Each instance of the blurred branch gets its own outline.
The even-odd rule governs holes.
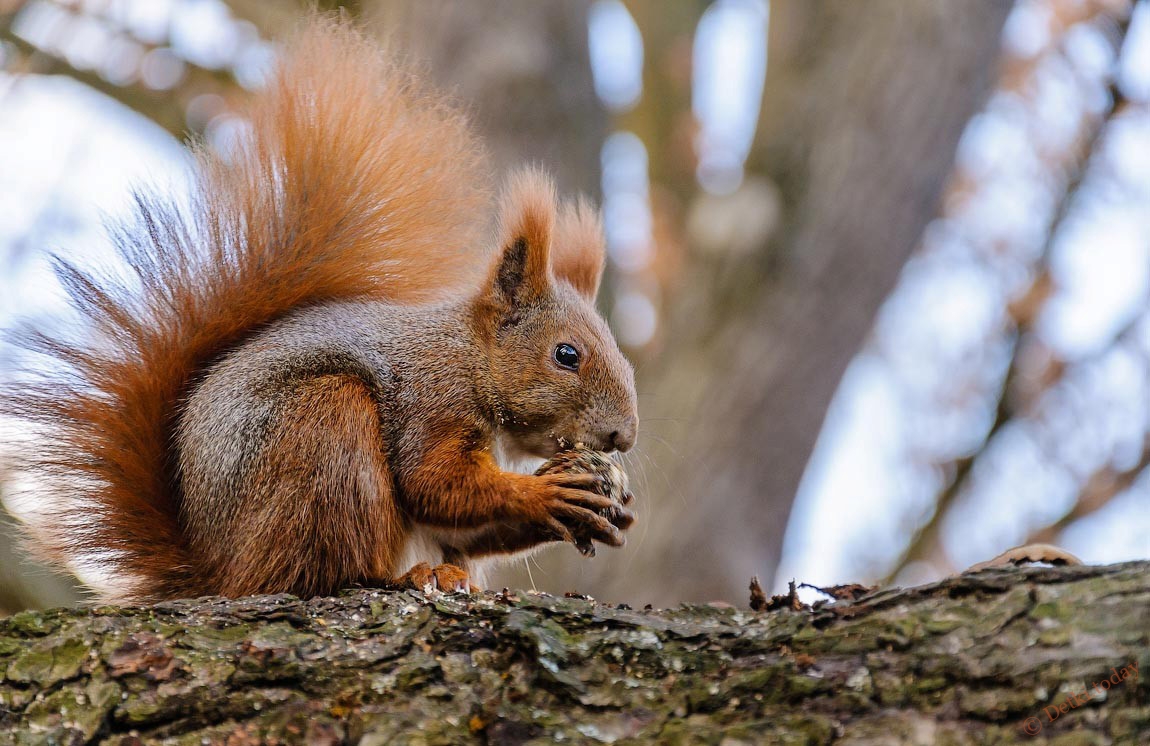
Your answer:
[[[1116,469],[1112,464],[1107,464],[1090,475],[1082,484],[1075,502],[1066,512],[1055,521],[1030,533],[1026,543],[1053,543],[1060,532],[1078,520],[1098,511],[1104,507],[1114,498],[1131,487],[1150,466],[1150,432],[1144,438],[1141,452],[1135,463],[1131,467]],[[1115,343],[1109,349],[1136,340],[1145,317],[1140,314],[1133,317],[1115,337]],[[1097,361],[1107,350],[1076,363],[1081,366],[1088,366]]]
[[[653,463],[668,487],[655,495],[642,551],[626,557],[628,575],[677,578],[674,584],[648,583],[640,590],[657,601],[731,598],[743,592],[734,579],[750,573],[774,576],[795,495],[844,371],[870,335],[874,320],[939,206],[963,130],[994,88],[1002,31],[1011,3],[844,3],[831,0],[771,2],[766,78],[760,115],[742,186],[730,195],[701,194],[697,183],[690,95],[692,37],[678,35],[662,53],[652,48],[643,19],[645,99],[649,75],[662,72],[671,91],[684,91],[685,109],[662,117],[663,141],[650,140],[637,114],[630,129],[644,139],[652,180],[670,178],[675,186],[651,183],[652,217],[658,222],[662,198],[687,218],[681,264],[660,300],[667,313],[659,319],[663,344],[644,364],[639,383],[648,438],[671,443]],[[657,19],[674,3],[632,2],[628,7],[644,9]],[[623,596],[627,580],[611,578],[610,595]],[[737,235],[751,216],[770,216],[743,235]],[[652,262],[666,259],[660,243]]]
[[[1103,508],[1115,497],[1131,487],[1150,465],[1150,435],[1145,439],[1142,453],[1134,466],[1119,470],[1109,466],[1098,471],[1085,481],[1073,506],[1055,521],[1030,533],[1025,543],[1053,543],[1061,532],[1075,522]]]
[[[238,87],[233,74],[224,70],[210,70],[182,60],[185,70],[182,82],[174,89],[154,90],[138,82],[121,86],[107,81],[94,71],[79,69],[64,59],[37,47],[14,33],[11,27],[17,13],[0,14],[0,42],[6,43],[21,56],[17,61],[8,65],[10,70],[46,75],[62,75],[73,79],[103,94],[153,121],[178,139],[182,139],[189,134],[186,116],[186,104],[195,96],[205,93],[215,93],[226,97]]]
[[[972,454],[958,458],[943,467],[954,475],[936,498],[934,511],[929,520],[919,528],[883,581],[885,585],[893,583],[896,576],[912,562],[939,555],[941,547],[940,535],[941,523],[962,493],[969,487],[974,465],[1006,426],[1017,419],[1016,393],[1027,343],[1033,339],[1034,325],[1053,290],[1049,261],[1053,248],[1077,199],[1099,143],[1112,122],[1126,108],[1127,98],[1113,80],[1107,87],[1109,105],[1094,122],[1069,159],[1068,176],[1065,188],[1052,216],[1046,238],[1036,262],[1037,272],[1027,291],[1010,304],[1008,317],[1013,321],[1011,360],[1000,387],[994,418],[980,445]],[[1116,50],[1121,51],[1131,21],[1128,16],[1118,20],[1114,43]],[[1060,375],[1045,381],[1046,390],[1060,379]]]
[[[936,509],[930,520],[919,530],[895,567],[884,580],[884,584],[892,583],[896,575],[911,562],[929,557],[940,548],[939,531],[941,521],[958,496],[968,486],[971,472],[977,458],[987,451],[990,444],[1007,423],[1017,420],[1015,406],[1009,402],[1009,395],[1019,375],[1018,344],[1001,389],[995,419],[976,453],[953,461],[954,476],[936,500]],[[1102,468],[1084,481],[1075,505],[1056,521],[1031,533],[1026,543],[1052,543],[1059,532],[1075,521],[1100,509],[1114,497],[1129,487],[1150,464],[1150,438],[1148,438],[1139,461],[1130,469],[1116,470],[1109,466]],[[1097,354],[1075,361],[1074,367],[1083,368],[1096,363],[1100,357],[1115,346],[1134,339],[1143,320],[1142,315],[1136,315],[1116,334],[1112,345]],[[1033,317],[1018,326],[1019,336],[1032,333]],[[1062,378],[1061,374],[1049,379],[1045,391]],[[1058,230],[1051,232],[1044,254],[1044,258]],[[1069,190],[1066,197],[1073,199]],[[1059,362],[1060,370],[1066,366]]]

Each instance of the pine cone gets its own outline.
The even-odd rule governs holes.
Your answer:
[[[627,506],[634,498],[629,489],[629,481],[625,471],[608,455],[581,445],[577,445],[570,449],[562,451],[543,464],[534,474],[538,475],[580,472],[596,474],[601,477],[599,485],[594,491],[608,497],[618,506]],[[586,556],[594,556],[595,550],[591,540],[584,536],[576,536],[576,547]],[[603,516],[614,523],[618,521],[619,511],[611,509],[600,510]]]

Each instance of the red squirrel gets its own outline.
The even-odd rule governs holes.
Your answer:
[[[400,66],[346,22],[313,17],[246,110],[251,129],[223,154],[197,147],[191,205],[152,192],[139,195],[133,217],[114,236],[131,276],[120,281],[58,262],[58,273],[85,328],[75,339],[28,331],[22,345],[49,357],[47,372],[4,393],[0,412],[39,427],[45,445],[27,459],[50,493],[31,540],[40,553],[58,562],[93,564],[114,582],[114,599],[146,602],[177,597],[286,592],[308,597],[356,584],[405,581],[455,590],[477,581],[475,560],[559,540],[619,546],[634,516],[604,495],[599,475],[583,472],[521,474],[504,468],[515,459],[546,459],[577,443],[599,451],[625,451],[635,443],[638,424],[633,370],[593,306],[605,258],[599,215],[583,202],[558,202],[548,178],[529,170],[512,178],[502,197],[493,240],[484,151],[457,108]]]

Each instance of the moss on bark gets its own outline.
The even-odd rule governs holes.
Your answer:
[[[1150,669],[1150,562],[1101,567],[994,569],[913,589],[882,591],[857,600],[768,613],[707,606],[642,611],[526,592],[427,597],[417,593],[362,590],[307,602],[284,596],[179,601],[151,606],[25,612],[0,622],[0,743],[358,743],[362,744],[583,743],[782,743],[789,744],[1144,743],[1150,736],[1150,687],[1131,671]],[[1084,700],[1094,683],[1118,674],[1118,682]],[[1042,728],[1036,737],[1024,731],[1032,716]],[[1068,704],[1052,723],[1048,709]]]

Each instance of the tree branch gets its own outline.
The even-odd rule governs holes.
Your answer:
[[[1100,510],[1118,495],[1131,487],[1150,466],[1150,436],[1147,436],[1140,457],[1134,465],[1125,469],[1115,469],[1109,466],[1105,467],[1094,474],[1086,481],[1073,505],[1060,517],[1049,524],[1030,533],[1025,544],[1053,543],[1061,532],[1077,521]]]
[[[0,15],[0,41],[9,44],[24,59],[16,67],[26,72],[47,75],[65,75],[103,94],[153,121],[178,139],[184,139],[190,132],[186,117],[186,106],[191,99],[200,94],[213,93],[226,97],[231,95],[238,87],[232,73],[221,70],[209,70],[185,61],[185,78],[177,88],[169,90],[154,90],[140,83],[120,85],[109,82],[93,71],[76,68],[64,59],[40,49],[12,32],[11,26],[16,14]]]
[[[1144,610],[1150,605],[1150,562],[1103,567],[993,569],[909,590],[883,591],[855,601],[764,614],[705,606],[643,612],[533,593],[441,596],[367,590],[305,602],[286,596],[180,601],[149,607],[25,613],[0,622],[0,743],[15,743],[33,732],[43,742],[166,742],[183,744],[268,742],[453,743],[718,743],[722,741],[828,744],[846,735],[859,743],[921,743],[926,732],[933,743],[1033,743],[1019,725],[1036,716],[1049,737],[1087,728],[1111,742],[1132,742],[1145,724],[1144,679],[1121,679],[1082,710],[1058,713],[1067,696],[1139,663],[1150,663]],[[1050,723],[1045,707],[1060,715]]]
[[[1012,356],[1000,388],[993,421],[975,453],[958,458],[943,467],[954,475],[936,498],[934,513],[916,532],[883,581],[887,585],[911,562],[923,559],[939,551],[941,523],[959,497],[968,487],[975,463],[988,449],[1007,424],[1015,421],[1017,413],[1013,400],[1020,373],[1021,355],[1043,307],[1051,294],[1052,286],[1049,271],[1049,261],[1054,245],[1076,201],[1099,143],[1113,120],[1126,107],[1127,99],[1114,82],[1108,86],[1109,105],[1079,144],[1070,160],[1068,179],[1062,197],[1057,204],[1047,232],[1047,237],[1036,261],[1036,276],[1025,296],[1011,305],[1010,316],[1014,323]],[[1129,27],[1130,18],[1119,19],[1115,47],[1120,50]]]

